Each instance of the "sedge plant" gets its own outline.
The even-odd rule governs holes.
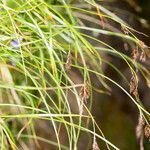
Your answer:
[[[147,82],[149,82],[149,72],[137,59],[137,50],[141,57],[141,61],[144,61],[145,52],[148,48],[141,40],[136,37],[134,33],[142,34],[135,30],[115,14],[101,5],[97,1],[91,0],[76,1],[70,0],[1,0],[0,3],[0,91],[0,145],[1,149],[33,149],[33,147],[43,147],[39,144],[42,140],[50,149],[52,146],[56,149],[77,149],[82,133],[88,134],[86,149],[91,149],[95,150],[99,149],[96,139],[99,139],[103,141],[108,149],[114,149],[118,150],[119,148],[108,140],[104,135],[100,128],[95,121],[94,117],[91,112],[93,100],[92,93],[94,89],[98,91],[102,94],[106,94],[111,93],[108,82],[112,83],[124,92],[136,106],[139,111],[140,116],[148,123],[150,114],[144,107],[138,95],[138,81],[137,70],[141,73]],[[139,47],[132,51],[130,57],[95,36],[95,35],[116,37],[132,46]],[[117,58],[122,59],[131,71],[132,77],[129,82],[126,77],[119,69],[109,62],[105,56],[100,53],[112,55]],[[130,87],[130,91],[126,89],[118,83],[106,75],[103,70],[103,63],[111,66],[116,72]],[[99,83],[105,90],[97,89],[93,86],[91,79],[91,74],[95,75]],[[82,83],[77,83],[70,77],[71,72],[77,72],[82,79]],[[47,136],[40,136],[39,132],[44,132],[42,121],[47,125],[46,130]],[[65,142],[62,142],[61,133],[62,128],[65,135]],[[120,26],[120,30],[111,24],[109,24],[109,20]],[[69,102],[73,99],[76,106]],[[77,107],[77,112],[73,111],[73,107]],[[73,96],[69,96],[70,92]]]

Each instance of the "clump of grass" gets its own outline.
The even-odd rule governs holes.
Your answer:
[[[138,52],[141,59],[145,58],[145,53],[146,45],[139,40],[134,34],[135,30],[117,16],[102,6],[98,4],[93,0],[86,0],[79,2],[60,0],[56,1],[46,0],[1,0],[0,7],[1,12],[0,17],[0,81],[0,130],[1,134],[0,143],[2,149],[13,148],[11,149],[30,148],[41,145],[37,142],[42,141],[46,143],[57,147],[60,149],[77,149],[81,133],[84,132],[90,136],[89,141],[94,138],[94,147],[98,147],[96,139],[102,139],[106,144],[108,149],[112,148],[119,149],[107,140],[100,129],[97,125],[91,113],[92,103],[92,91],[94,88],[92,84],[90,75],[94,74],[97,78],[99,82],[106,90],[96,89],[104,93],[109,93],[110,89],[106,81],[111,82],[123,90],[128,95],[138,108],[141,115],[143,115],[148,124],[149,114],[143,106],[138,96],[138,80],[137,71],[142,73],[146,80],[149,81],[149,71],[137,61],[137,54],[131,51],[133,58],[126,55],[117,50],[105,42],[93,36],[93,34],[99,34],[107,36],[115,36],[126,42],[130,47],[138,47]],[[111,54],[124,60],[127,65],[130,69],[133,75],[130,82],[130,87],[131,95],[127,90],[103,73],[102,66],[105,63],[111,66],[129,84],[125,76],[114,66],[101,55],[101,52]],[[38,123],[42,131],[40,124],[43,120],[48,126],[47,130],[49,137],[40,137],[36,127]],[[79,71],[80,76],[83,78],[82,83],[75,83],[69,74],[75,70]],[[106,21],[110,20],[121,26],[124,32],[117,29]],[[60,131],[63,127],[67,143],[62,143]],[[69,100],[74,97],[75,102],[77,106],[71,104]],[[73,97],[68,97],[69,93],[73,93]],[[73,107],[77,108],[77,113],[73,111]],[[95,133],[97,128],[100,133]],[[52,139],[50,135],[51,131],[53,134]],[[100,27],[96,26],[100,21]],[[93,145],[90,143],[87,149]],[[135,95],[131,96],[132,92]]]

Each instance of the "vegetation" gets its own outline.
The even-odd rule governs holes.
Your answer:
[[[109,82],[120,88],[131,100],[136,106],[139,111],[139,123],[137,127],[137,138],[139,138],[141,147],[143,146],[143,129],[146,124],[146,136],[150,138],[149,127],[149,120],[150,114],[143,105],[139,97],[138,90],[139,72],[150,87],[150,74],[146,67],[140,63],[146,60],[148,48],[136,35],[145,35],[135,30],[124,21],[112,12],[93,0],[76,1],[68,0],[1,0],[0,5],[0,63],[0,141],[1,149],[30,149],[34,147],[42,147],[41,142],[47,143],[51,147],[55,149],[78,149],[79,142],[82,142],[82,135],[85,134],[87,138],[87,143],[86,148],[95,150],[99,149],[97,141],[99,139],[103,141],[108,149],[120,149],[106,138],[96,122],[92,113],[93,95],[93,91],[97,91],[101,94],[111,94],[111,88]],[[128,45],[129,49],[129,55],[111,46],[109,42],[97,37],[97,35],[108,37],[117,38]],[[130,80],[114,65],[109,62],[106,55],[112,55],[118,59],[122,59],[126,65],[130,70],[131,79]],[[108,65],[114,69],[118,75],[122,78],[129,89],[114,80],[105,74],[102,66]],[[93,78],[97,80],[98,87],[94,87]],[[41,133],[46,131],[46,133],[43,137]]]

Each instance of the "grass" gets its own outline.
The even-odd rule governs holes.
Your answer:
[[[97,4],[94,0],[85,0],[80,4],[79,2],[75,4],[72,0],[68,1],[62,0],[55,1],[49,0],[2,0],[0,3],[0,22],[0,90],[0,131],[1,135],[0,140],[1,149],[25,149],[29,149],[35,146],[39,146],[38,142],[42,141],[60,149],[78,149],[78,146],[82,132],[87,133],[91,144],[87,145],[87,150],[93,143],[93,149],[96,149],[97,144],[96,139],[101,139],[106,145],[108,149],[119,149],[105,138],[104,134],[97,125],[91,112],[93,100],[92,97],[92,92],[95,87],[92,85],[91,74],[95,74],[100,84],[106,90],[96,89],[102,93],[110,93],[110,89],[108,81],[119,87],[135,104],[139,110],[139,112],[148,122],[150,114],[145,109],[136,93],[137,88],[136,81],[138,82],[137,69],[148,82],[149,80],[149,72],[137,59],[137,55],[135,58],[128,56],[117,50],[105,42],[93,36],[93,33],[108,36],[117,37],[126,42],[130,47],[139,46],[138,50],[141,56],[145,51],[146,45],[137,38],[134,33],[141,33],[133,29],[124,21],[107,9],[102,6]],[[118,83],[103,73],[102,66],[104,64],[110,65],[126,82],[127,85],[131,84],[123,74],[101,54],[101,52],[113,55],[118,59],[122,59],[130,69],[134,80],[132,86],[136,86],[131,93]],[[48,126],[47,132],[49,137],[40,137],[36,126],[42,122],[43,120]],[[83,79],[81,83],[75,83],[69,75],[73,70],[77,70]],[[125,30],[118,30],[110,24],[105,22],[106,19],[114,22]],[[62,143],[60,131],[64,128],[66,143]],[[76,102],[76,106],[70,103],[71,98]],[[76,107],[78,111],[74,112],[72,107]],[[101,26],[96,26],[95,22],[100,23]],[[73,93],[73,97],[69,97],[69,93]],[[54,140],[50,136],[52,131]],[[94,41],[99,46],[93,45]],[[95,17],[95,21],[90,19]],[[95,133],[97,129],[99,132]],[[133,53],[131,49],[131,55]]]

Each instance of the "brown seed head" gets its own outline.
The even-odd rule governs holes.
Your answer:
[[[147,48],[147,44],[146,46],[144,42],[139,40],[138,42],[139,46],[143,49],[146,49]]]
[[[145,125],[145,121],[143,116],[139,116],[139,121],[137,122],[143,126]]]
[[[131,56],[132,54],[133,59],[136,60],[138,58],[139,54],[138,46],[136,46],[133,50]]]
[[[146,60],[146,55],[144,51],[143,50],[140,56],[140,61],[145,62]]]
[[[139,115],[137,127],[136,125],[136,135],[137,139],[140,139],[142,137],[143,133],[143,128],[145,124],[145,121],[142,115]]]
[[[150,138],[150,125],[146,125],[144,131],[145,136],[146,138]]]
[[[138,79],[135,79],[137,78],[133,75],[132,75],[129,85],[130,89],[130,93],[131,93],[137,97],[138,95]]]
[[[90,89],[88,83],[86,83],[81,87],[80,94],[80,95],[83,101],[87,102],[87,98],[88,100],[90,96]]]
[[[66,70],[70,70],[71,69],[72,59],[70,52],[67,57],[67,60],[65,66]]]

